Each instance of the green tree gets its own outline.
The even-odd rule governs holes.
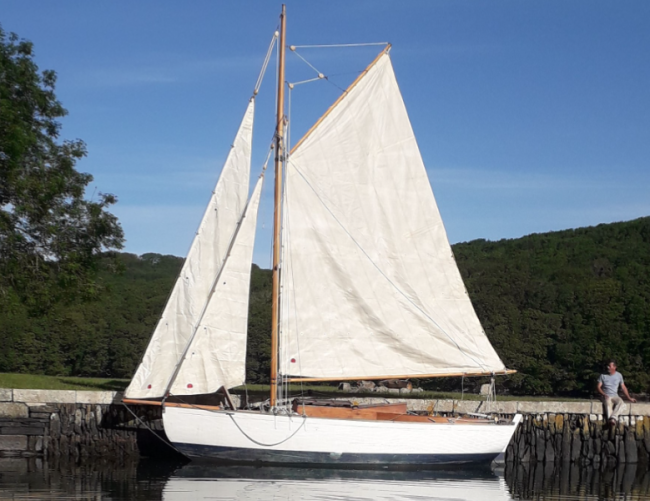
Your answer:
[[[35,63],[32,43],[6,33],[0,27],[0,306],[5,316],[22,318],[21,306],[26,306],[30,315],[42,314],[62,299],[97,297],[100,288],[96,279],[99,264],[107,261],[100,259],[100,252],[122,248],[123,232],[116,217],[106,210],[117,201],[112,194],[99,194],[93,201],[84,198],[85,188],[92,180],[92,175],[76,171],[76,163],[87,154],[82,140],[59,141],[61,123],[57,120],[68,114],[54,94],[56,75],[52,70],[40,71]]]

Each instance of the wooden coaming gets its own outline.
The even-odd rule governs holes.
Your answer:
[[[311,405],[307,405],[298,403],[293,406],[293,411],[304,416],[337,419],[364,419],[377,420],[377,413],[383,413],[406,414],[407,410],[406,403],[385,404],[353,407],[335,407]]]

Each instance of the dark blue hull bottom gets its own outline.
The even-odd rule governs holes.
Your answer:
[[[231,463],[278,464],[304,466],[312,467],[317,465],[332,466],[362,466],[370,467],[382,465],[409,466],[423,467],[450,464],[467,464],[488,463],[498,455],[494,454],[366,454],[346,453],[338,454],[323,452],[306,452],[222,447],[180,443],[172,444],[182,453],[190,458],[196,458],[209,459]]]

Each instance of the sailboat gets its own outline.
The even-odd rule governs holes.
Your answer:
[[[423,466],[436,464],[490,461],[506,449],[521,416],[509,420],[481,417],[447,417],[408,414],[405,402],[362,406],[332,400],[325,405],[309,399],[288,399],[286,389],[291,382],[355,381],[455,376],[491,376],[510,373],[492,347],[476,315],[456,265],[394,73],[387,45],[290,152],[286,147],[285,79],[286,15],[284,6],[278,33],[278,90],[275,153],[271,390],[268,404],[255,410],[237,408],[227,390],[244,383],[249,286],[255,230],[264,171],[248,198],[256,87],[185,262],[143,358],[124,396],[125,403],[162,405],[165,433],[176,448],[189,457],[205,457],[228,461],[292,464],[360,465],[377,464]]]

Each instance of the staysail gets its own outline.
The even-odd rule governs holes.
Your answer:
[[[252,259],[259,203],[264,177],[260,177],[244,213],[241,224],[223,268],[217,278],[214,291],[207,309],[199,324],[198,331],[191,344],[170,391],[171,395],[185,395],[211,393],[216,391],[223,386],[229,388],[243,384],[245,380],[245,368],[248,310]]]
[[[284,375],[334,379],[503,372],[505,368],[482,329],[457,268],[389,58],[385,52],[298,146],[288,160],[283,215],[283,249],[280,330],[280,372]]]
[[[155,398],[162,397],[181,357],[186,348],[206,301],[213,283],[222,266],[237,226],[242,216],[248,198],[254,109],[254,99],[249,104],[196,235],[164,311],[135,375],[125,393],[125,398]]]

